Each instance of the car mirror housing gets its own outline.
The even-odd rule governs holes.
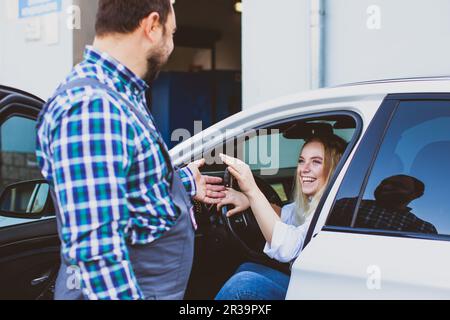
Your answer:
[[[10,185],[6,187],[0,196],[0,216],[24,219],[40,219],[45,216],[51,199],[50,192],[50,186],[46,180],[34,180]]]

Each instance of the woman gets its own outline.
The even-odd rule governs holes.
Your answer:
[[[226,197],[219,203],[219,208],[225,205],[234,205],[234,209],[228,212],[229,217],[250,207],[267,242],[264,252],[270,257],[284,263],[290,262],[297,258],[301,251],[312,217],[334,171],[341,158],[347,143],[336,135],[323,137],[316,136],[306,141],[300,155],[295,184],[294,203],[282,208],[280,217],[279,210],[271,205],[257,186],[249,166],[239,160],[223,155],[221,157],[225,164],[229,166],[229,171],[236,179],[242,192],[238,192],[232,189],[226,190]],[[233,277],[226,283],[217,296],[215,300],[285,300],[289,282],[289,276],[278,271],[261,265],[248,263],[241,266]]]

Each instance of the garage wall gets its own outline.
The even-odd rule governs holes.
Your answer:
[[[65,77],[72,67],[73,59],[73,42],[72,32],[66,25],[66,8],[72,4],[72,0],[63,0],[63,9],[61,13],[57,14],[55,25],[58,26],[59,36],[59,41],[55,44],[47,44],[45,40],[45,30],[46,26],[53,26],[53,21],[49,21],[44,17],[39,18],[41,26],[41,38],[37,40],[25,40],[27,21],[26,19],[17,19],[17,0],[4,0],[0,2],[0,28],[1,32],[0,63],[0,83],[8,86],[17,87],[34,94],[44,99],[48,98],[61,80]]]
[[[450,0],[435,0],[431,1],[415,0],[345,0],[346,4],[342,5],[341,1],[325,0],[325,7],[326,13],[325,22],[326,43],[325,48],[325,79],[328,86],[358,81],[387,78],[439,75],[450,75],[450,21],[449,17],[450,9]]]
[[[309,70],[309,22],[310,0],[243,0],[243,100],[244,108],[251,108],[259,103],[286,95],[310,89]]]
[[[98,5],[98,0],[73,0],[74,4],[78,5],[81,9],[81,21],[80,29],[74,30],[73,41],[73,50],[74,64],[77,64],[83,60],[83,56],[84,50],[86,45],[90,45],[93,43],[95,35],[95,22]]]
[[[450,9],[450,1],[446,0],[425,1],[421,0],[345,0],[345,6],[342,1],[322,0],[324,13],[324,32],[323,63],[321,67],[323,71],[324,86],[333,86],[341,84],[369,80],[408,77],[450,75],[450,40],[450,20],[448,16]],[[319,0],[280,0],[275,2],[268,0],[244,0],[243,25],[243,84],[244,108],[249,108],[261,102],[289,94],[310,89],[311,58],[309,60],[310,44],[310,12],[311,4]]]

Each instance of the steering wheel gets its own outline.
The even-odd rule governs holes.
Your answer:
[[[221,217],[226,227],[231,235],[238,243],[246,253],[248,255],[259,260],[268,258],[263,252],[266,242],[266,241],[261,231],[257,221],[251,209],[249,209],[244,212],[227,218],[227,212],[231,209],[227,206],[222,207]],[[283,205],[282,201],[274,189],[265,181],[255,175],[255,180],[258,187],[265,196],[269,202],[278,206],[281,208]],[[225,176],[225,181],[227,178],[227,173]]]

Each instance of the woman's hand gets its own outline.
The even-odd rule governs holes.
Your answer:
[[[220,203],[217,205],[217,209],[220,211],[223,206],[229,205],[233,205],[235,208],[231,210],[228,211],[227,216],[228,217],[230,217],[238,213],[241,213],[245,211],[250,208],[250,202],[246,196],[242,193],[230,188],[224,192],[225,194],[225,198],[221,199]]]
[[[275,226],[275,224],[281,220],[277,213],[266,198],[264,194],[259,190],[249,166],[240,160],[224,155],[220,155],[223,162],[229,166],[229,171],[236,179],[242,191],[248,199],[250,203],[252,211],[265,238],[268,243],[272,243],[272,238]]]
[[[220,156],[222,160],[228,167],[229,171],[234,177],[238,183],[241,190],[244,194],[248,197],[254,193],[259,191],[259,189],[254,178],[251,170],[249,166],[241,160],[234,158],[221,154]]]

